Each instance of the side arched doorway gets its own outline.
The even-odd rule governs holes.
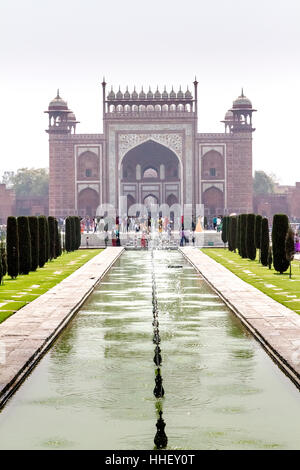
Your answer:
[[[78,198],[78,212],[81,217],[89,216],[90,217],[94,217],[96,216],[96,212],[99,205],[99,196],[97,192],[93,189],[89,188],[85,188],[79,193]]]
[[[203,194],[203,200],[205,215],[212,216],[212,217],[220,215],[224,213],[224,195],[222,191],[216,187],[215,186],[211,186],[211,187],[205,190]]]

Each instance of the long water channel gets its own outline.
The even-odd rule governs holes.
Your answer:
[[[300,449],[300,395],[298,391],[236,317],[178,251],[154,251],[154,266],[159,314],[159,328],[162,363],[161,372],[165,396],[158,399],[154,397],[155,374],[152,314],[152,273],[151,252],[128,251],[121,256],[60,337],[0,413],[0,449],[153,449],[158,410],[162,410],[168,442],[167,449]]]

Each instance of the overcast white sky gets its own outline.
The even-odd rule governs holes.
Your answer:
[[[168,89],[192,84],[195,74],[199,82],[199,132],[223,132],[223,125],[219,122],[242,88],[258,111],[254,116],[255,128],[253,150],[254,168],[277,174],[282,183],[293,184],[296,180],[300,181],[299,147],[297,143],[299,134],[300,84],[300,0],[184,0],[126,0],[0,0],[0,57],[1,73],[0,128],[1,134],[0,173],[22,167],[48,167],[47,115],[43,114],[59,86],[61,96],[65,99],[80,121],[77,132],[102,133],[102,108],[100,83],[104,74],[109,85],[133,88],[134,84],[145,88],[167,85]]]

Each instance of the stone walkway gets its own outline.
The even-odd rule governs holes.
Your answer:
[[[14,314],[0,325],[0,408],[7,399],[15,390],[21,382],[71,319],[107,271],[124,250],[124,248],[108,248],[93,258],[53,288]]]
[[[189,247],[179,249],[183,254],[208,282],[248,328],[296,384],[300,388],[300,316],[296,313],[279,303],[239,278],[224,267],[197,249]]]

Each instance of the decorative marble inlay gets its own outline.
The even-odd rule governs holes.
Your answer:
[[[182,160],[182,135],[175,133],[164,133],[142,134],[138,134],[131,133],[127,134],[119,134],[119,158],[122,159],[127,152],[138,145],[147,141],[152,140],[165,146],[170,149],[174,151],[177,156]]]

